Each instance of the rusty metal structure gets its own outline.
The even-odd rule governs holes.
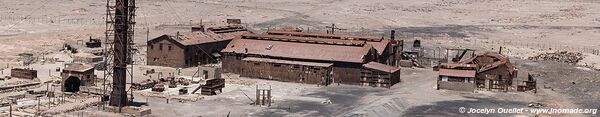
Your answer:
[[[269,31],[265,34],[244,34],[240,37],[232,40],[226,48],[222,50],[223,71],[233,73],[239,74],[243,77],[247,77],[292,82],[322,85],[328,85],[332,83],[339,83],[361,85],[361,70],[365,69],[362,65],[371,62],[378,62],[385,66],[392,67],[397,67],[397,57],[396,53],[400,53],[401,49],[399,41],[386,39],[375,37],[357,36],[342,34],[331,34],[313,33],[290,31]],[[388,85],[374,85],[379,86],[387,87],[396,83],[395,79]]]
[[[490,90],[509,91],[509,90],[513,83],[513,79],[517,77],[517,69],[510,61],[507,57],[503,55],[496,52],[484,52],[486,53],[476,54],[474,57],[460,62],[466,64],[477,64],[477,74],[476,76],[478,81],[476,81],[477,87],[486,90]]]
[[[220,94],[225,86],[225,79],[219,78],[217,79],[210,79],[206,81],[206,84],[200,86],[201,94],[204,95],[215,95],[218,93],[215,91],[219,91]],[[195,91],[191,93],[194,93],[198,90],[193,90]]]
[[[532,74],[528,74],[527,80],[523,80],[519,82],[517,82],[517,91],[523,91],[521,92],[528,91],[534,91],[532,92],[537,93],[537,81]]]
[[[94,39],[91,37],[90,37],[88,42],[85,42],[86,47],[91,48],[97,48],[101,47],[102,43],[100,39]]]
[[[328,30],[327,33],[330,34],[335,34],[335,30],[348,30],[346,29],[340,28],[336,26],[335,25],[335,24],[330,25],[332,26],[326,26],[326,28],[330,28],[332,30]]]
[[[392,66],[399,66],[398,62],[401,58],[401,54],[403,50],[403,40],[395,40],[395,31],[393,30],[391,31],[389,41],[383,38],[363,36],[358,36],[343,34],[330,34],[312,33],[289,31],[280,31],[274,30],[276,31],[268,31],[267,34],[272,35],[277,35],[297,37],[304,38],[313,38],[317,40],[322,40],[316,43],[322,43],[326,41],[330,43],[332,42],[341,43],[347,42],[358,43],[357,45],[365,44],[368,45],[372,45],[377,52],[377,62],[386,64]],[[312,42],[310,39],[306,42]],[[344,44],[347,45],[353,45],[351,44]],[[336,40],[342,40],[337,42]]]
[[[37,72],[36,70],[26,69],[18,68],[15,68],[11,69],[11,77],[17,78],[32,79],[37,78]]]
[[[132,88],[138,90],[142,90],[152,88],[158,83],[156,81],[147,79],[148,80],[140,82],[134,83],[132,83]]]
[[[456,54],[458,55],[451,60],[457,63],[446,63],[440,64],[439,68],[438,89],[445,89],[469,91],[476,89],[502,91],[509,91],[513,85],[513,81],[517,76],[517,69],[510,61],[507,57],[499,53],[493,52],[487,52],[476,54],[470,58],[462,60],[462,58],[466,52],[471,50],[465,49],[467,50],[460,50],[463,52]]]
[[[437,89],[446,89],[450,90],[467,91],[473,91],[477,88],[475,84],[476,78],[477,66],[474,64],[470,64],[448,63],[442,63],[439,67],[439,75],[437,81]]]
[[[106,44],[104,54],[105,56],[106,68],[113,68],[105,70],[104,77],[104,81],[103,85],[105,86],[104,90],[106,90],[106,82],[108,77],[112,77],[112,90],[110,95],[109,106],[122,107],[127,106],[128,102],[126,87],[126,80],[128,72],[128,65],[133,63],[132,54],[134,31],[136,6],[135,5],[135,0],[115,0],[113,6],[111,0],[107,0],[106,29],[105,35],[106,37],[105,42]]]
[[[361,83],[363,86],[382,87],[389,88],[393,85],[400,82],[400,68],[398,67],[390,66],[383,64],[375,62],[370,62],[366,64],[363,64],[363,68],[361,71]]]
[[[183,68],[206,64],[217,63],[220,55],[219,51],[221,51],[235,37],[245,33],[250,33],[245,27],[238,25],[227,25],[229,26],[214,27],[210,27],[204,30],[204,26],[192,28],[192,32],[184,32],[173,34],[166,34],[153,39],[147,42],[147,65],[163,66],[179,68]]]
[[[259,78],[273,80],[289,82],[296,82],[312,84],[327,85],[332,83],[332,74],[331,76],[332,68],[333,63],[322,63],[299,61],[295,61],[275,59],[252,57],[247,57],[241,60],[245,63],[242,65],[248,68],[245,72],[240,73],[241,76],[246,77]],[[288,70],[280,70],[285,67]]]

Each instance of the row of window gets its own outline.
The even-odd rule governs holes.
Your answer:
[[[159,43],[159,50],[163,50],[163,43]],[[155,45],[152,44],[148,45],[151,51],[152,50],[154,49],[154,46]],[[172,48],[171,44],[167,44],[168,46],[168,51],[171,51],[172,49]]]
[[[299,65],[288,65],[290,66],[289,69],[292,70],[302,70],[306,73],[317,73],[321,71],[321,68],[309,66],[304,66],[303,68],[305,69],[301,69],[301,66]],[[279,64],[275,63],[271,65],[274,67],[281,67],[282,65],[283,64]],[[261,64],[262,63],[257,62],[253,62],[254,65],[257,66]]]

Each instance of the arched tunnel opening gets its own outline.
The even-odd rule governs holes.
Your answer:
[[[80,79],[77,77],[72,76],[70,77],[66,80],[64,84],[65,90],[65,92],[76,92],[80,91]]]

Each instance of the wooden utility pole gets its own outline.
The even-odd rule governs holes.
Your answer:
[[[40,102],[40,97],[37,97],[37,109],[36,113],[38,114],[35,114],[39,116],[41,114],[40,111],[40,105],[41,107]]]
[[[332,26],[326,26],[326,28],[330,28],[330,31],[329,29],[328,33],[333,34],[335,34],[335,30],[346,30],[348,29],[343,29],[335,26],[335,24],[330,25]]]
[[[13,102],[12,104],[13,100],[14,99],[8,99],[10,100],[9,105],[9,117],[12,117],[12,106]]]
[[[146,34],[147,38],[146,40],[148,40],[146,42],[150,41],[149,40],[149,28],[147,26],[147,36]]]

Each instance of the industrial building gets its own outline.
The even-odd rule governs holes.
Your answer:
[[[96,76],[94,74],[94,67],[90,65],[77,63],[73,63],[71,64],[67,64],[65,68],[62,70],[61,75],[62,79],[61,82],[62,88],[61,90],[65,92],[75,92],[80,91],[80,86],[91,86],[95,85],[95,80]]]
[[[399,67],[391,66],[375,62],[370,62],[366,64],[363,64],[363,68],[361,72],[361,84],[365,86],[382,87],[390,88],[393,85],[400,82],[400,69]]]
[[[180,68],[191,67],[204,64],[217,63],[220,55],[219,51],[220,51],[234,38],[248,32],[243,26],[237,25],[228,25],[230,26],[215,27],[211,27],[204,29],[204,26],[192,27],[192,32],[179,32],[175,34],[166,34],[153,39],[147,42],[147,65],[162,66]]]
[[[392,40],[385,40],[384,38],[330,34],[322,34],[316,33],[271,31],[264,34],[244,34],[239,38],[234,39],[222,52],[222,64],[224,72],[236,73],[242,76],[247,77],[293,82],[297,82],[322,85],[328,85],[332,83],[337,83],[361,85],[363,65],[372,62],[383,60],[383,65],[391,68],[396,66],[384,65],[387,64],[396,65],[394,61],[388,61],[390,57],[397,57],[394,53],[399,51],[398,41]],[[396,83],[399,79],[399,75],[391,75],[396,77],[389,77],[395,80],[386,81],[390,86]],[[398,74],[399,70],[392,70],[390,74]],[[383,53],[388,52],[392,53],[390,56]],[[382,87],[388,87],[387,85]]]
[[[30,79],[34,79],[37,78],[37,72],[36,70],[28,69],[17,68],[13,68],[12,70],[11,68],[11,77],[18,78]]]
[[[305,37],[316,38],[329,39],[348,40],[365,41],[369,45],[373,46],[373,47],[377,52],[376,61],[380,63],[385,63],[383,64],[394,66],[398,66],[398,60],[400,60],[401,54],[403,50],[403,40],[395,40],[395,31],[391,31],[391,36],[389,40],[381,38],[374,37],[358,36],[343,34],[330,34],[310,33],[291,31],[269,31],[266,33],[273,35],[281,35],[290,36]]]
[[[474,91],[476,88],[476,84],[475,86],[477,68],[476,65],[472,64],[468,64],[448,63],[442,63],[439,67],[439,76],[437,80],[437,89],[446,89],[450,90],[467,91]]]
[[[498,53],[494,52],[487,52],[483,53],[477,54],[470,58],[462,60],[458,63],[444,63],[439,66],[439,77],[437,83],[437,89],[445,89],[465,91],[474,91],[475,89],[491,91],[509,91],[513,85],[513,81],[517,76],[517,68],[511,63],[507,57]]]
[[[508,91],[513,84],[513,79],[517,77],[517,69],[510,61],[507,57],[499,53],[495,52],[486,52],[484,53],[478,54],[470,59],[464,61],[461,63],[470,64],[476,64],[478,67],[477,74],[476,76],[478,81],[476,81],[477,87],[485,90]]]

